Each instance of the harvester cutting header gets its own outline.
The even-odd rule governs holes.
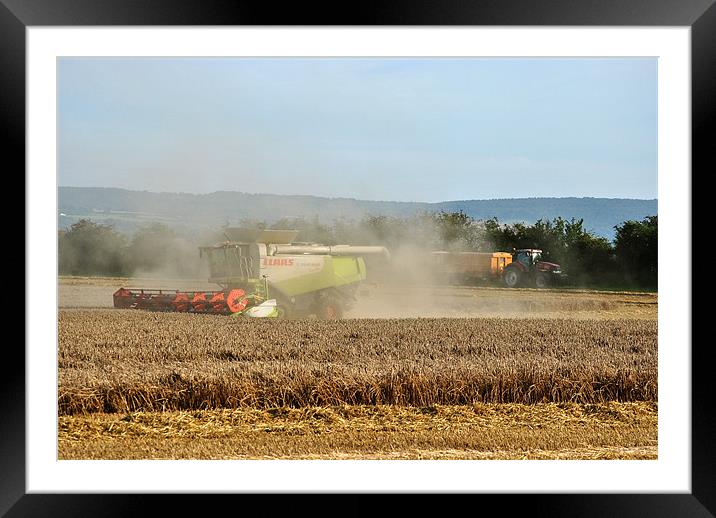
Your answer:
[[[389,257],[388,249],[381,246],[324,245],[315,243],[298,243],[294,241],[299,232],[295,230],[262,230],[227,228],[224,233],[227,240],[219,244],[199,248],[201,256],[207,259],[210,272],[209,281],[221,287],[215,291],[191,291],[121,288],[114,293],[114,306],[118,308],[131,308],[164,311],[242,315],[253,317],[298,317],[315,316],[326,319],[340,318],[353,304],[358,287],[366,278],[366,268],[363,256],[374,255]]]

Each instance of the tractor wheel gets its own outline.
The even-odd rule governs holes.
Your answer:
[[[503,276],[503,280],[506,286],[512,288],[518,286],[521,280],[520,277],[521,277],[520,272],[517,268],[509,268],[504,270]]]
[[[540,289],[547,288],[549,284],[549,280],[546,274],[538,273],[535,278],[535,286]]]

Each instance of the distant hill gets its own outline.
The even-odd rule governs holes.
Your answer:
[[[419,211],[462,211],[476,219],[496,218],[502,223],[526,222],[533,223],[542,218],[551,220],[556,217],[583,219],[586,229],[612,240],[615,226],[629,219],[640,220],[647,216],[657,214],[657,200],[597,198],[531,198],[447,201],[436,203],[376,201],[296,195],[253,194],[223,191],[208,194],[162,193],[109,188],[58,187],[59,228],[66,228],[82,218],[113,225],[119,231],[131,233],[140,225],[155,221],[162,222],[180,231],[187,232],[214,229],[227,223],[235,225],[246,219],[270,223],[285,217],[319,218],[321,222],[329,224],[340,218],[358,220],[366,215],[409,216]]]

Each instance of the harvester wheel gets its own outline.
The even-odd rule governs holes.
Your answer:
[[[341,319],[343,316],[343,308],[341,304],[333,298],[327,299],[321,302],[319,306],[318,317],[324,320],[332,320]]]
[[[294,306],[285,298],[281,296],[275,296],[277,304],[276,308],[277,310],[277,318],[284,319],[291,319],[295,317],[295,313]]]
[[[517,286],[520,282],[520,278],[521,276],[519,270],[516,268],[508,268],[504,270],[503,277],[504,282],[507,287],[513,288]]]

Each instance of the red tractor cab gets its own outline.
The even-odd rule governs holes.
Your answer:
[[[559,264],[545,261],[542,260],[542,250],[536,249],[521,249],[513,251],[512,258],[512,262],[505,267],[502,276],[504,284],[508,287],[528,286],[540,288],[545,288],[555,284],[561,283],[565,277]]]

